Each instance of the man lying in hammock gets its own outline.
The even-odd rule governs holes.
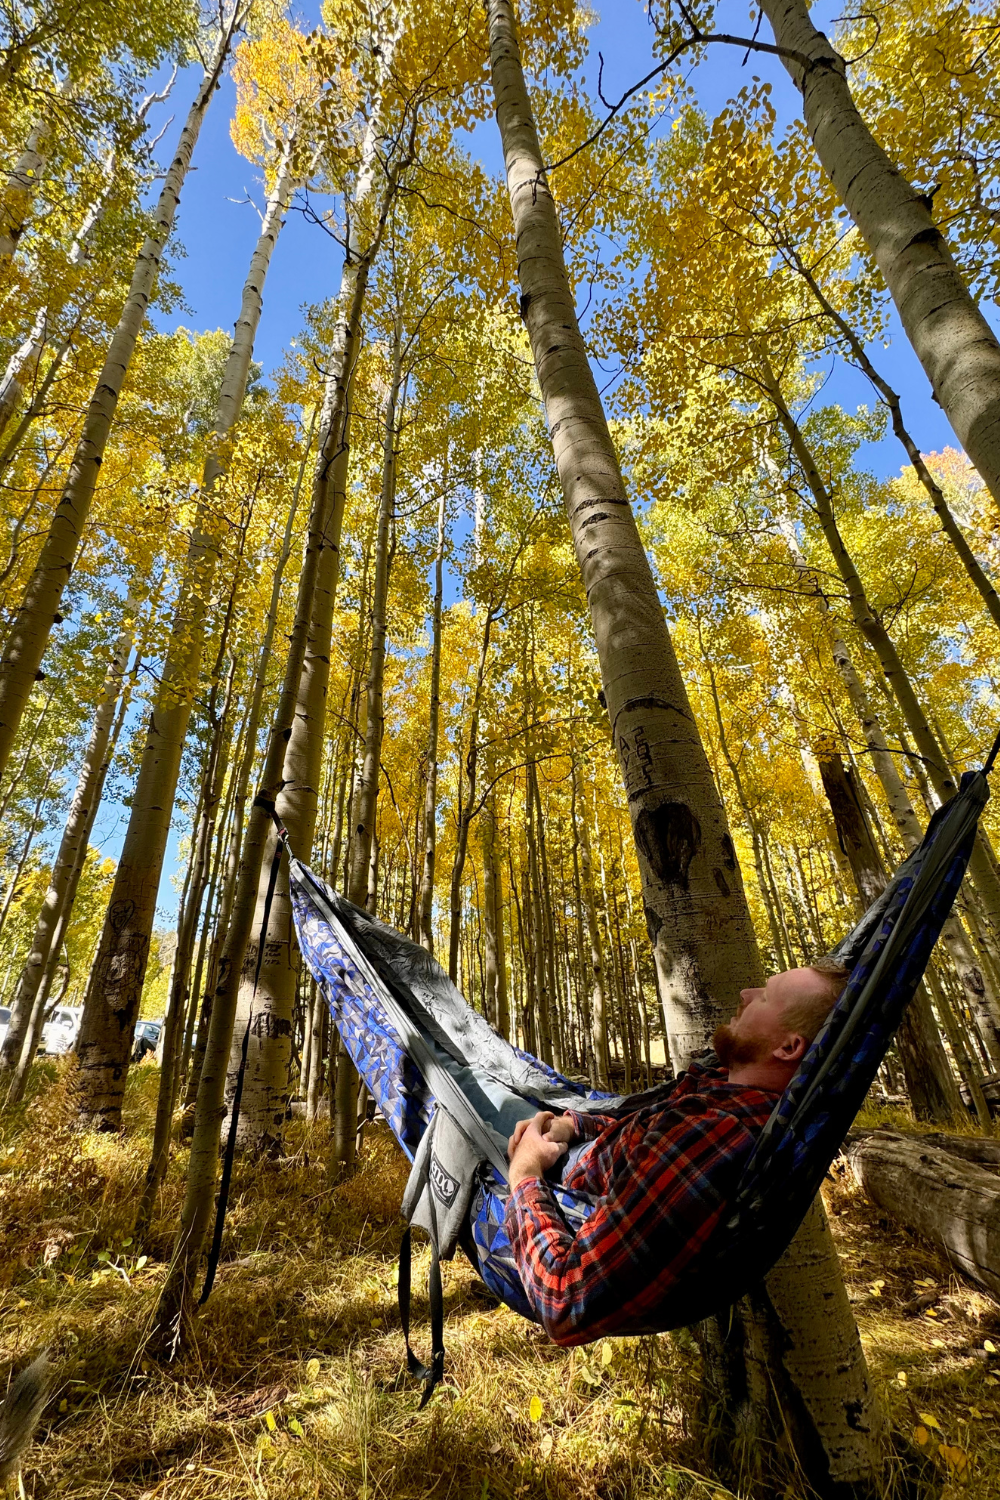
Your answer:
[[[738,1014],[712,1037],[719,1066],[694,1061],[677,1079],[667,1097],[619,1118],[593,1113],[539,1114],[519,1124],[509,1142],[511,1191],[505,1224],[527,1296],[552,1340],[566,1346],[593,1341],[603,1335],[647,1331],[656,1307],[709,1240],[722,1217],[756,1139],[846,982],[846,970],[831,966],[794,969],[771,977],[763,988],[742,990]],[[597,1208],[575,1235],[562,1217],[544,1176],[579,1142],[590,1142],[563,1174],[562,1184],[602,1198]]]

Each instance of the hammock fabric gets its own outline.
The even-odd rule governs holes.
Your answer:
[[[654,1102],[659,1089],[621,1099],[586,1090],[500,1038],[422,948],[352,905],[292,857],[290,879],[295,925],[303,957],[326,997],[343,1045],[413,1166],[403,1215],[428,1229],[432,1240],[431,1315],[434,1359],[427,1370],[409,1350],[409,1230],[405,1238],[400,1273],[400,1303],[410,1370],[425,1377],[425,1402],[444,1367],[438,1254],[449,1255],[460,1243],[491,1292],[520,1315],[536,1318],[521,1283],[503,1222],[507,1198],[506,1143],[516,1121],[542,1109],[620,1113]],[[665,1297],[650,1332],[689,1325],[731,1304],[774,1265],[795,1234],[880,1067],[964,878],[997,745],[984,771],[965,774],[958,794],[936,813],[919,848],[903,863],[882,895],[832,954],[852,970],[845,989],[757,1141],[726,1218],[692,1271]],[[596,1201],[553,1184],[554,1196],[571,1230],[584,1222]]]

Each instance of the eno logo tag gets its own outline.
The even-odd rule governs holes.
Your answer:
[[[446,1207],[450,1207],[454,1201],[458,1191],[459,1185],[458,1181],[444,1170],[436,1156],[432,1152],[429,1171],[430,1184],[435,1195]]]

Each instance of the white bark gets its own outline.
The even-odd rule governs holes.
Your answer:
[[[443,564],[447,483],[442,475],[437,522],[437,540],[435,556],[435,584],[432,615],[431,668],[425,791],[423,819],[423,865],[419,899],[419,941],[428,953],[434,954],[433,907],[437,846],[436,829],[439,738],[443,589]]]
[[[78,1113],[90,1124],[105,1131],[119,1129],[122,1097],[145,972],[149,942],[185,738],[199,677],[206,618],[219,551],[218,483],[226,472],[228,447],[244,400],[267,272],[294,183],[290,165],[292,142],[284,147],[243,291],[241,307],[219,394],[213,433],[203,469],[202,489],[186,563],[186,571],[156,702],[149,718],[148,733],[110,903],[88,989],[77,1047],[78,1067],[73,1084]]]
[[[760,961],[726,818],[680,674],[655,583],[625,491],[615,451],[579,327],[564,262],[558,216],[546,177],[521,65],[511,0],[490,0],[487,6],[494,87],[517,247],[522,312],[529,334],[577,557],[590,606],[611,730],[628,797],[642,880],[644,910],[670,1023],[670,1054],[681,1067],[713,1029],[719,1012],[732,1014],[740,989],[760,974]]]
[[[820,161],[870,249],[894,301],[901,323],[961,444],[995,497],[1000,498],[1000,343],[969,292],[934,221],[930,203],[900,173],[877,142],[854,105],[843,60],[812,21],[805,0],[761,0],[778,45],[787,50],[783,64],[802,94],[804,117]]]
[[[46,148],[52,122],[36,121],[32,127],[23,151],[6,181],[0,200],[0,268],[13,258],[28,221],[35,192],[47,161]]]
[[[139,251],[126,300],[93,392],[66,483],[23,599],[8,636],[0,668],[0,779],[5,773],[11,749],[54,623],[63,591],[73,569],[121,391],[149,305],[166,242],[172,232],[181,191],[204,117],[216,87],[247,0],[237,0],[237,7],[221,34],[190,110],[152,218],[154,226]]]
[[[112,751],[112,732],[122,692],[122,685],[132,643],[134,602],[131,598],[125,603],[125,623],[114,648],[58,851],[52,869],[50,883],[38,917],[31,948],[11,1004],[11,1021],[0,1057],[0,1074],[17,1068],[35,1002],[63,911],[71,911],[72,901],[103,790]]]
[[[387,615],[390,566],[390,529],[396,490],[397,409],[402,377],[402,329],[397,321],[393,339],[393,360],[384,413],[382,480],[376,530],[374,586],[372,600],[372,626],[366,694],[366,727],[363,759],[351,821],[350,860],[348,898],[361,907],[367,904],[381,769],[381,752],[384,728],[384,675],[387,639]]]
[[[401,174],[411,159],[412,143],[387,168],[379,161],[378,146],[384,123],[381,84],[375,96],[362,146],[339,296],[340,314],[334,332],[325,388],[319,451],[314,475],[309,550],[315,583],[301,606],[308,611],[308,635],[293,680],[285,679],[295,704],[288,723],[280,785],[275,788],[278,811],[289,834],[291,847],[308,859],[313,843],[321,778],[333,614],[339,573],[341,531],[346,498],[350,424],[349,393],[360,344],[361,318],[370,270],[379,252]],[[293,953],[291,911],[286,868],[280,870],[266,933],[261,934],[269,858],[258,867],[256,908],[239,990],[235,1031],[232,1035],[227,1090],[230,1099],[235,1089],[244,1029],[253,1012],[239,1136],[240,1148],[278,1150],[289,1094],[291,1034],[297,967]],[[383,42],[380,61],[381,82],[388,78],[399,30]],[[264,955],[258,984],[254,983],[258,945],[263,939]],[[381,194],[372,200],[378,172],[385,173]],[[268,834],[267,857],[273,852],[274,833]],[[337,1079],[349,1070],[342,1057]],[[348,1140],[355,1141],[352,1121]]]

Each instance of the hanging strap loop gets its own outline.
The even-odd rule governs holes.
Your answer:
[[[431,1330],[432,1357],[430,1366],[424,1365],[413,1352],[410,1342],[411,1265],[411,1227],[407,1225],[400,1244],[398,1286],[398,1304],[406,1351],[407,1368],[409,1373],[425,1383],[418,1409],[422,1410],[428,1403],[437,1385],[443,1377],[445,1352],[443,1338],[443,1293],[438,1246],[431,1241],[431,1261],[428,1284]]]

